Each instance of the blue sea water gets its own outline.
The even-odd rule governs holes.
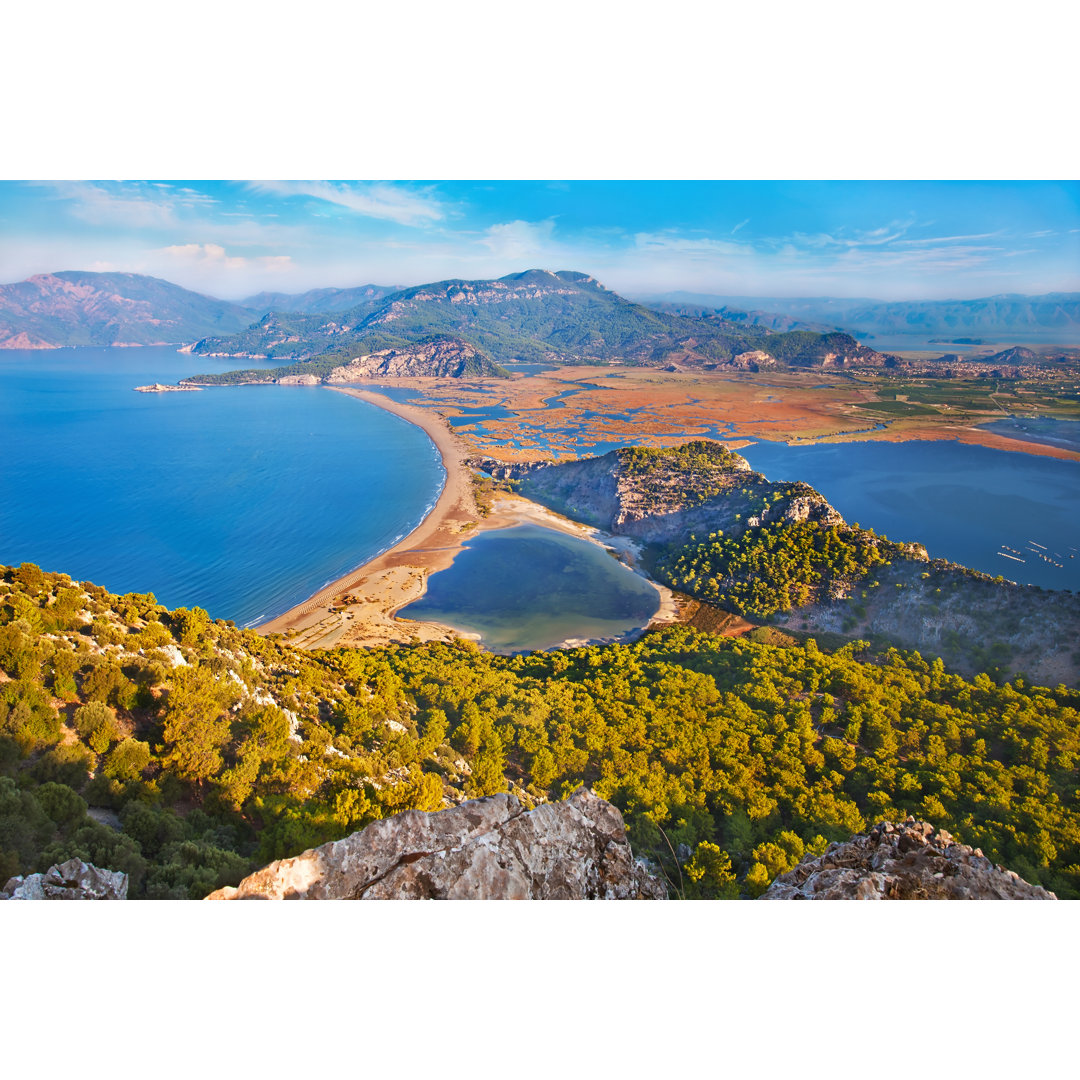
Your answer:
[[[135,385],[176,380],[230,362],[180,354],[171,346],[130,349],[76,349],[0,352],[0,564],[26,561],[119,591],[153,592],[168,607],[201,605],[214,616],[251,626],[284,611],[393,544],[417,525],[439,494],[445,474],[435,448],[423,431],[376,407],[322,387],[249,386],[209,388],[196,393],[134,394]]]
[[[822,493],[850,523],[858,522],[895,541],[922,541],[932,557],[941,557],[995,576],[1046,588],[1080,590],[1080,462],[999,450],[949,441],[871,442],[795,446],[761,441],[739,451],[755,469],[774,481],[804,480]],[[998,553],[1005,544],[1021,553],[1023,564]],[[1040,546],[1060,564],[1056,567],[1039,557]]]

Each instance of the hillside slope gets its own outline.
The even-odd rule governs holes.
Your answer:
[[[843,334],[831,334],[827,341],[813,333],[775,334],[761,328],[654,311],[611,292],[593,278],[578,272],[531,270],[494,280],[452,280],[408,288],[332,315],[271,314],[239,335],[206,338],[193,347],[196,354],[305,361],[332,352],[342,359],[435,336],[452,337],[475,346],[500,364],[517,360],[587,363],[663,364],[672,358],[698,365],[735,363],[741,355],[761,352],[779,362],[810,366],[884,366],[886,358]]]
[[[248,309],[184,289],[164,280],[137,274],[74,272],[38,275],[22,282],[0,286],[0,349],[33,349],[78,346],[140,345],[191,342],[210,333],[231,333],[249,324],[253,315]]]
[[[758,896],[773,878],[877,821],[917,815],[1063,898],[1080,897],[1080,692],[977,677],[972,682],[914,654],[875,652],[859,641],[831,653],[811,643],[776,646],[671,628],[633,643],[509,657],[480,652],[471,642],[308,653],[184,608],[169,613],[149,595],[120,595],[27,565],[0,569],[0,882],[74,860],[127,874],[132,898],[195,898],[238,883],[259,866],[335,841],[406,810],[445,810],[466,800],[507,793],[527,809],[565,798],[583,785],[623,813],[634,852],[658,864],[674,890],[695,897]]]

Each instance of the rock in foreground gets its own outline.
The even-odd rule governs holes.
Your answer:
[[[22,877],[11,878],[0,892],[0,899],[29,900],[127,900],[128,874],[121,872],[102,869],[73,858],[61,864],[52,866],[45,872]]]
[[[821,857],[806,857],[794,869],[776,879],[760,899],[771,900],[827,900],[831,899],[902,900],[984,900],[1003,899],[1054,900],[1056,895],[1040,887],[1031,885],[1012,872],[996,866],[978,850],[956,842],[946,830],[935,830],[931,824],[910,818],[898,825],[884,820],[866,834],[856,836],[846,843],[832,843]]]
[[[665,899],[666,888],[634,861],[619,810],[582,787],[565,803],[545,804],[525,813],[513,795],[501,794],[470,801],[437,813],[408,811],[374,823],[345,838],[273,863],[243,880],[237,888],[228,887],[212,893],[208,899]]]

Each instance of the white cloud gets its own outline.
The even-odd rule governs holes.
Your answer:
[[[347,209],[359,215],[413,226],[432,223],[443,219],[446,215],[443,205],[435,198],[430,189],[415,191],[387,183],[371,183],[337,184],[324,181],[252,181],[247,186],[253,191],[285,197],[309,197]]]
[[[520,220],[496,224],[488,228],[481,238],[481,243],[496,257],[508,259],[530,258],[536,256],[546,257],[555,253],[554,236],[554,218],[539,222],[532,222]]]
[[[252,257],[229,255],[222,245],[210,243],[189,243],[180,245],[173,245],[160,249],[160,253],[166,255],[190,265],[219,268],[229,270],[250,270],[254,268],[283,271],[291,268],[292,261],[289,255],[259,256]]]

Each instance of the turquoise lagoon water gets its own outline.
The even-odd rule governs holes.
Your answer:
[[[182,355],[170,346],[133,349],[76,349],[0,352],[0,563],[29,562],[119,591],[153,592],[168,607],[200,605],[216,616],[250,626],[280,613],[393,544],[421,520],[440,492],[445,473],[433,444],[421,430],[380,409],[324,388],[260,386],[210,388],[196,393],[137,394],[133,386],[176,379],[232,362]]]
[[[795,447],[761,441],[738,451],[758,470],[774,481],[804,480],[822,493],[848,521],[870,527],[894,540],[914,540],[924,543],[932,557],[942,557],[986,573],[1046,588],[1080,590],[1080,463],[947,441],[852,443]],[[1003,544],[1022,552],[1023,564],[997,554]],[[1054,567],[1036,555],[1039,544],[1063,566]]]
[[[645,626],[659,608],[659,591],[596,544],[544,527],[524,525],[481,533],[467,543],[449,568],[429,577],[426,595],[398,612],[404,618],[436,621],[479,636],[485,646],[500,653],[552,648],[570,638],[587,639],[614,638]]]

